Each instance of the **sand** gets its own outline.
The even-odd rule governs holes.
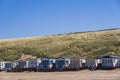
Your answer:
[[[0,80],[120,80],[120,70],[118,69],[116,70],[103,70],[91,71],[87,70],[77,71],[61,72],[28,72],[14,73],[0,72]]]

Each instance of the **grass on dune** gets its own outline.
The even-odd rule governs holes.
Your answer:
[[[78,32],[74,33],[62,34],[50,36],[38,37],[34,37],[26,38],[16,39],[0,40],[0,60],[15,60],[20,59],[22,54],[29,55],[31,55],[37,58],[44,57],[77,57],[79,56],[88,58],[92,59],[94,58],[98,58],[105,55],[114,55],[119,56],[120,54],[120,29],[116,29],[114,30],[97,31],[93,32],[84,32],[80,33]]]

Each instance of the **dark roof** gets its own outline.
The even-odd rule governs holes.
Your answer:
[[[120,58],[119,56],[102,56],[104,57],[100,57],[103,58]]]

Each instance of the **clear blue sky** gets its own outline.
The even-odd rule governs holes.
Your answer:
[[[120,28],[120,0],[0,0],[0,39],[15,38],[27,37],[34,36],[40,36],[57,34],[73,32],[89,31],[106,29],[115,28]]]

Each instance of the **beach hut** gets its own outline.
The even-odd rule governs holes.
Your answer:
[[[70,65],[71,61],[70,58],[64,58],[64,64],[62,69],[65,71],[69,71],[70,69]]]
[[[120,63],[119,60],[120,62],[120,57],[118,56],[102,56],[104,57],[100,58],[102,61],[102,69],[113,69],[119,67],[120,67]]]
[[[94,71],[92,70],[96,70],[101,62],[101,60],[99,59],[94,59],[92,60],[86,60],[86,61],[85,65],[88,69]]]
[[[13,60],[14,66],[13,68],[12,66],[12,70],[16,72],[21,72],[26,71],[27,67],[26,61],[24,60],[15,60],[14,62]]]
[[[67,70],[70,69],[70,58],[57,58],[55,64],[56,62],[56,69],[59,71]]]
[[[11,72],[12,70],[13,64],[14,63],[10,61],[6,61],[4,65],[5,65],[5,66],[4,70],[8,72]]]
[[[0,64],[0,71],[4,71],[5,69],[5,61],[1,61]]]
[[[26,61],[26,65],[27,71],[38,71],[38,67],[39,69],[40,67],[41,60],[40,59],[36,59],[34,60],[28,60]]]
[[[53,58],[44,58],[42,59],[41,60],[41,70],[44,71],[51,71],[53,66],[55,63],[55,59]]]
[[[85,66],[85,62],[86,62],[85,58],[70,58],[70,70],[79,70],[84,68]]]

